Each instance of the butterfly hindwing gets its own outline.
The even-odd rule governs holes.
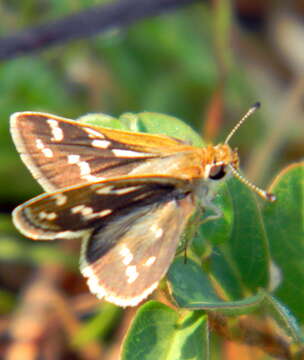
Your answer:
[[[43,188],[48,192],[65,187],[72,186],[114,177],[125,176],[149,161],[177,152],[184,146],[180,141],[163,136],[144,134],[137,134],[130,132],[102,128],[44,113],[26,112],[13,114],[11,118],[11,134],[23,161]],[[144,166],[138,173],[150,173],[149,169],[154,166],[152,161],[148,168]]]
[[[155,289],[160,280],[165,274],[175,254],[181,234],[193,210],[191,194],[182,198],[174,197],[162,202],[157,202],[150,205],[134,209],[134,211],[118,213],[109,221],[94,230],[93,234],[84,241],[82,249],[81,262],[81,273],[88,278],[88,285],[91,291],[99,297],[121,306],[135,306]]]
[[[34,239],[45,240],[51,240],[61,238],[83,238],[81,261],[81,270],[84,276],[88,278],[89,289],[98,296],[121,306],[134,306],[154,290],[160,280],[167,270],[174,256],[180,236],[194,208],[192,197],[187,182],[169,177],[163,176],[151,177],[128,177],[97,182],[80,186],[70,187],[54,193],[41,195],[21,205],[14,210],[13,217],[16,226],[23,234]]]

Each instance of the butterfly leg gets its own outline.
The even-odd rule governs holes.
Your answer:
[[[206,208],[214,213],[209,215],[208,215],[200,221],[200,223],[201,225],[210,221],[213,221],[223,217],[223,212],[221,208],[220,208],[215,204],[210,201],[210,203],[208,200],[208,202],[204,204],[205,208]]]
[[[211,202],[210,203],[198,206],[198,209],[191,219],[189,220],[186,231],[184,235],[184,242],[181,249],[178,253],[184,251],[184,263],[187,264],[187,252],[189,245],[194,237],[198,235],[200,226],[210,221],[217,220],[223,216],[223,211],[217,206]],[[203,218],[204,213],[206,208],[212,211],[213,213]]]
[[[199,208],[192,216],[188,222],[186,229],[184,232],[181,246],[177,253],[178,254],[182,252],[184,253],[184,262],[186,265],[187,261],[187,252],[189,245],[194,237],[197,236],[199,230],[199,226],[201,222],[201,218],[203,213],[203,209]]]

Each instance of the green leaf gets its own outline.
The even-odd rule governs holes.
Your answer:
[[[263,212],[265,219],[266,230],[269,238],[271,253],[274,264],[273,268],[276,270],[277,276],[276,284],[271,284],[275,289],[274,294],[284,303],[288,306],[302,323],[304,322],[304,313],[303,309],[304,299],[304,262],[303,258],[304,250],[304,163],[298,163],[288,167],[279,174],[272,186],[271,190],[277,197],[277,202],[265,205]]]
[[[230,239],[223,244],[222,249],[229,263],[230,263],[243,287],[243,289],[255,293],[261,287],[267,287],[269,276],[269,252],[267,238],[265,231],[261,212],[258,206],[256,195],[247,187],[235,178],[230,178],[227,183],[233,204],[233,213],[234,215],[233,228]]]
[[[176,302],[181,307],[189,307],[190,304],[197,303],[202,306],[205,304],[211,304],[220,301],[208,277],[208,276],[196,262],[189,258],[185,264],[183,256],[180,256],[175,259],[170,268],[167,277],[172,294],[172,295]]]
[[[78,118],[79,121],[93,125],[121,130],[127,130],[131,131],[165,135],[177,138],[198,146],[202,146],[203,143],[201,137],[189,126],[181,120],[172,116],[158,113],[149,112],[137,113],[139,114],[131,113],[124,113],[117,119],[107,114],[97,113],[87,114]]]
[[[225,253],[218,245],[212,248],[212,253],[208,259],[207,268],[212,278],[213,283],[217,290],[226,300],[233,301],[241,299],[245,296],[243,287],[241,281],[235,268],[234,264]],[[206,267],[205,263],[202,264]]]
[[[215,197],[212,202],[222,213],[220,217],[206,222],[201,226],[201,230],[202,238],[209,241],[213,245],[225,243],[230,238],[233,225],[233,205],[231,195],[228,190],[227,186],[225,182],[221,182],[217,188]],[[207,209],[206,208],[206,212],[203,217],[213,216],[215,213]]]
[[[262,215],[257,203],[257,199],[250,189],[236,179],[232,178],[219,188],[218,194],[213,201],[223,213],[223,217],[216,220],[210,221],[202,225],[200,231],[202,235],[201,238],[196,238],[194,242],[195,253],[203,256],[203,252],[197,251],[199,244],[205,244],[208,239],[212,246],[212,251],[203,262],[203,266],[208,272],[214,286],[223,299],[229,300],[238,300],[256,293],[259,288],[264,288],[268,286],[269,260],[268,240],[264,228]]]
[[[125,340],[123,345],[122,356],[122,360],[184,360],[188,359],[207,360],[209,351],[208,350],[207,319],[203,312],[188,312],[179,313],[163,304],[153,301],[151,301],[144,304],[138,311]]]
[[[275,319],[280,328],[284,330],[288,336],[291,336],[295,342],[300,343],[304,343],[304,337],[298,325],[296,320],[289,310],[273,296],[261,290],[261,293],[264,297],[264,304],[263,302],[264,311],[268,316],[272,316],[273,319]]]
[[[215,310],[228,315],[235,315],[246,314],[255,310],[263,300],[264,296],[260,294],[245,299],[234,301],[223,301],[217,294],[215,290],[214,283],[210,277],[210,274],[206,273],[197,263],[190,259],[189,258],[185,264],[183,257],[177,257],[171,266],[167,277],[171,294],[179,307],[195,310],[193,309]]]
[[[91,113],[82,116],[78,118],[78,121],[92,125],[97,126],[115,129],[122,130],[128,130],[128,129],[122,122],[115,118],[109,115],[101,113]]]
[[[122,114],[119,119],[128,126],[130,130],[139,132],[143,132],[155,134],[161,134],[177,138],[188,142],[194,145],[198,146],[202,146],[203,142],[201,138],[191,127],[181,120],[172,116],[167,115],[159,113],[149,112],[143,112],[138,114],[128,113]]]

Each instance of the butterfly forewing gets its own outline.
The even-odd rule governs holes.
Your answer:
[[[126,175],[139,169],[137,173],[153,174],[153,159],[162,158],[179,152],[185,146],[180,141],[163,136],[140,134],[97,127],[43,113],[25,112],[11,115],[11,133],[17,148],[23,160],[37,180],[47,192],[66,187]]]
[[[116,215],[118,211],[126,211],[131,212],[135,208],[165,201],[169,198],[183,196],[187,191],[186,184],[182,181],[171,178],[165,177],[128,177],[71,187],[49,194],[43,194],[21,205],[14,210],[13,215],[14,222],[21,232],[34,239],[43,240],[78,237],[82,230],[89,230],[98,226],[109,218],[110,219]]]
[[[82,249],[81,262],[81,270],[83,275],[88,278],[88,284],[92,293],[95,293],[98,297],[122,306],[135,306],[152,292],[166,272],[174,256],[182,232],[193,209],[191,194],[182,196],[175,196],[164,201],[158,202],[129,211],[118,211],[111,221],[103,223],[100,227],[96,228],[91,236],[84,241]]]

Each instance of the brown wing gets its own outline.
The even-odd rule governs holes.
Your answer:
[[[147,206],[123,213],[119,213],[107,223],[96,229],[91,237],[87,238],[83,243],[81,261],[81,273],[88,278],[88,285],[90,289],[98,298],[107,300],[120,306],[135,306],[152,292],[166,273],[173,259],[181,235],[194,208],[190,195],[182,198],[175,197],[162,202],[156,202]]]
[[[180,236],[194,208],[192,200],[191,185],[186,181],[164,176],[152,177],[143,177],[127,177],[114,180],[108,180],[69,188],[50,194],[44,194],[29,201],[15,209],[13,213],[13,219],[16,226],[23,234],[34,239],[47,240],[84,237],[81,259],[81,270],[84,276],[88,278],[88,284],[92,292],[98,296],[121,306],[134,306],[152,292],[166,272],[174,256]]]
[[[13,139],[23,161],[43,188],[48,192],[61,188],[99,180],[122,176],[129,174],[150,174],[158,158],[165,158],[190,148],[177,140],[164,136],[128,132],[102,128],[90,125],[44,113],[26,112],[13,114],[11,118],[11,131]],[[161,167],[166,169],[166,163]]]
[[[162,177],[139,177],[127,177],[110,180],[105,180],[93,183],[61,189],[62,190],[56,192],[43,194],[32,199],[17,207],[13,212],[13,220],[17,228],[26,236],[35,240],[47,240],[71,238],[75,238],[99,226],[113,217],[117,212],[130,211],[134,208],[148,205],[152,203],[165,201],[176,196],[180,196],[190,191],[188,182],[164,176]]]

